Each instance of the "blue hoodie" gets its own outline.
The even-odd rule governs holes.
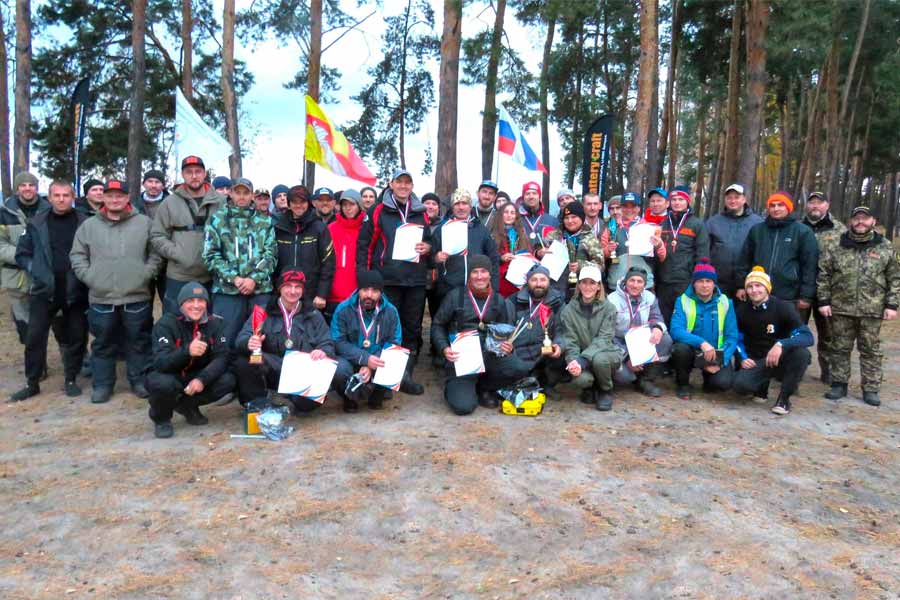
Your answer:
[[[682,307],[681,296],[676,303],[670,326],[670,335],[676,343],[680,342],[698,350],[704,341],[716,347],[718,342],[718,321],[717,306],[718,298],[722,293],[717,286],[709,302],[704,302],[698,299],[692,284],[682,296],[687,296],[696,302],[697,308],[696,320],[693,331],[687,331],[686,315]],[[729,306],[724,325],[724,335],[723,364],[730,364],[738,343],[739,335],[736,316],[732,301],[728,299]]]

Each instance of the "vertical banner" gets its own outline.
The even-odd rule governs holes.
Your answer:
[[[583,149],[582,194],[589,193],[598,194],[605,207],[606,202],[608,170],[610,155],[610,150],[615,120],[613,115],[607,114],[596,119],[587,130],[584,140]]]
[[[79,81],[73,92],[70,103],[70,110],[72,118],[73,132],[73,182],[76,197],[81,193],[81,160],[87,117],[89,112],[90,94],[89,78],[86,77]]]

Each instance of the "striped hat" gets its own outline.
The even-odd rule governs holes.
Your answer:
[[[698,260],[692,274],[692,283],[702,279],[710,279],[715,282],[718,282],[716,270],[707,257],[703,257]]]

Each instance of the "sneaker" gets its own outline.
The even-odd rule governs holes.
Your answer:
[[[879,393],[876,391],[863,391],[863,401],[867,404],[871,406],[880,406],[881,402],[880,403]]]
[[[789,398],[780,396],[779,397],[774,406],[771,408],[771,412],[778,415],[786,415],[790,413],[791,409],[791,403]]]
[[[82,395],[82,389],[76,384],[75,380],[65,382],[64,389],[66,396],[71,397],[77,397]]]
[[[602,390],[596,390],[596,409],[599,411],[611,411],[613,404],[613,397],[610,391]]]
[[[692,396],[692,393],[690,385],[678,385],[676,389],[676,395],[679,399],[686,400],[690,400]]]
[[[160,438],[171,438],[174,434],[174,430],[171,421],[163,421],[165,422],[155,423],[154,429],[155,437]]]
[[[131,390],[134,395],[140,398],[145,399],[149,398],[149,393],[146,388],[142,382],[137,382],[131,385]]]
[[[653,383],[653,381],[646,379],[642,378],[638,380],[638,387],[641,392],[645,395],[650,397],[657,398],[661,397],[663,393],[661,389]]]
[[[593,388],[586,388],[580,391],[580,401],[585,404],[596,404],[596,400]]]
[[[27,383],[25,387],[16,392],[9,397],[9,402],[21,402],[40,393],[40,389],[38,384]]]
[[[108,402],[111,398],[112,394],[112,390],[109,388],[93,388],[91,400],[91,403],[98,404],[104,403]]]
[[[836,383],[832,382],[830,391],[824,394],[825,399],[834,400],[838,400],[843,398],[847,396],[848,391],[848,387],[846,383]]]

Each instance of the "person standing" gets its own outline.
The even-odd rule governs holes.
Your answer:
[[[719,289],[733,299],[737,290],[742,289],[743,281],[738,281],[736,273],[745,242],[752,227],[763,222],[764,218],[752,211],[746,199],[743,186],[734,182],[725,189],[723,212],[709,218],[706,223],[709,236],[711,264],[715,267],[719,278]]]
[[[621,220],[615,228],[610,227],[602,234],[601,241],[606,257],[610,259],[610,268],[607,274],[607,289],[613,291],[620,280],[633,266],[642,269],[647,273],[647,281],[646,288],[654,289],[653,266],[656,262],[666,261],[667,255],[666,245],[662,243],[661,237],[657,235],[652,236],[653,256],[631,255],[628,251],[628,243],[631,227],[645,222],[640,217],[641,202],[640,197],[636,192],[626,192],[622,195],[621,206]],[[612,259],[614,251],[616,258]],[[616,234],[612,234],[614,228]]]
[[[277,184],[272,189],[272,202],[274,206],[272,213],[273,222],[277,220],[280,215],[288,211],[288,201],[289,187],[283,184]]]
[[[230,341],[234,340],[243,323],[251,313],[254,306],[266,307],[272,292],[272,278],[275,267],[275,237],[269,216],[256,210],[253,204],[253,191],[252,182],[244,177],[233,181],[230,202],[211,217],[206,227],[203,260],[213,279],[212,287],[215,312],[224,319],[224,335]]]
[[[83,190],[83,197],[76,199],[75,204],[75,208],[88,216],[93,216],[102,206],[104,182],[100,180],[91,178],[82,184]]]
[[[542,190],[538,183],[532,181],[524,184],[522,188],[521,204],[519,206],[519,211],[522,218],[525,231],[532,249],[537,252],[546,246],[544,235],[558,227],[558,220],[545,211],[541,198]]]
[[[531,246],[523,226],[521,216],[513,203],[507,202],[497,208],[497,214],[492,223],[491,234],[497,248],[500,262],[498,275],[499,281],[499,292],[505,299],[518,292],[519,288],[510,283],[506,278],[509,267],[516,254],[531,251]]]
[[[367,186],[361,189],[360,193],[362,200],[363,212],[368,213],[373,206],[378,202],[378,193],[373,187]]]
[[[162,201],[154,217],[151,238],[155,252],[166,260],[164,310],[170,314],[180,314],[177,298],[182,286],[188,282],[196,281],[202,283],[209,289],[212,276],[202,258],[206,224],[212,216],[227,200],[206,181],[207,173],[203,160],[195,155],[183,158],[181,166],[184,182]]]
[[[26,336],[24,361],[27,386],[12,395],[11,400],[20,401],[40,393],[39,383],[47,361],[48,336],[54,319],[61,313],[61,325],[56,332],[61,350],[64,372],[64,391],[68,397],[79,397],[82,391],[75,381],[83,362],[87,338],[87,289],[72,271],[69,256],[77,229],[88,217],[73,208],[74,190],[69,182],[53,181],[49,188],[49,199],[51,210],[41,212],[31,219],[17,245],[16,262],[32,280],[28,306],[29,322]]]
[[[656,264],[656,293],[660,309],[666,322],[670,322],[676,300],[690,285],[693,270],[700,258],[709,256],[709,237],[703,220],[693,214],[691,210],[691,198],[688,192],[677,188],[669,194],[669,211],[662,223],[661,238],[666,247],[666,260]]]
[[[582,202],[585,214],[585,224],[589,226],[594,236],[599,240],[607,226],[602,217],[602,204],[598,194],[590,193],[583,194]]]
[[[106,183],[102,211],[85,221],[76,231],[70,255],[71,266],[75,276],[89,288],[88,325],[93,337],[93,390],[91,403],[105,403],[111,398],[116,380],[116,361],[118,349],[124,345],[128,378],[133,393],[142,398],[149,397],[143,379],[151,351],[152,312],[150,282],[157,275],[161,259],[152,249],[150,238],[152,221],[146,216],[136,213],[130,205],[127,184],[114,178]]]
[[[496,218],[496,212],[495,203],[498,191],[498,187],[496,183],[490,180],[483,180],[479,186],[477,192],[477,203],[472,210],[472,216],[477,218],[486,229],[490,230],[494,219]]]
[[[165,176],[162,171],[155,169],[151,169],[144,174],[142,185],[143,189],[136,202],[134,208],[139,212],[146,215],[152,220],[166,195],[165,182]]]
[[[601,269],[605,259],[603,249],[599,239],[594,236],[591,227],[585,223],[585,208],[579,203],[574,201],[567,203],[561,207],[559,216],[560,220],[559,228],[547,235],[546,240],[548,245],[554,241],[560,241],[565,245],[569,261],[568,268],[563,271],[554,285],[563,294],[566,301],[571,299],[576,290],[579,270],[586,264],[591,263]],[[606,294],[601,292],[601,297]]]
[[[335,193],[329,188],[325,187],[321,187],[315,190],[313,197],[313,203],[316,209],[316,214],[323,222],[327,226],[335,220],[335,210],[336,202]]]
[[[335,267],[334,278],[329,296],[325,313],[327,322],[331,322],[331,318],[337,306],[352,295],[357,288],[356,251],[359,234],[366,215],[362,208],[362,200],[359,192],[353,189],[347,189],[342,192],[338,211],[334,222],[327,226],[332,240],[335,259]]]
[[[880,333],[882,322],[896,319],[900,296],[900,257],[889,241],[875,231],[876,220],[869,207],[859,205],[851,211],[849,229],[841,235],[837,244],[827,245],[819,262],[817,298],[819,304],[818,313],[831,320],[832,341],[831,364],[831,390],[824,396],[834,401],[847,396],[851,365],[851,355],[854,341],[858,347],[864,403],[874,406],[880,405],[879,391],[882,378],[882,364],[883,356],[880,346]]]

